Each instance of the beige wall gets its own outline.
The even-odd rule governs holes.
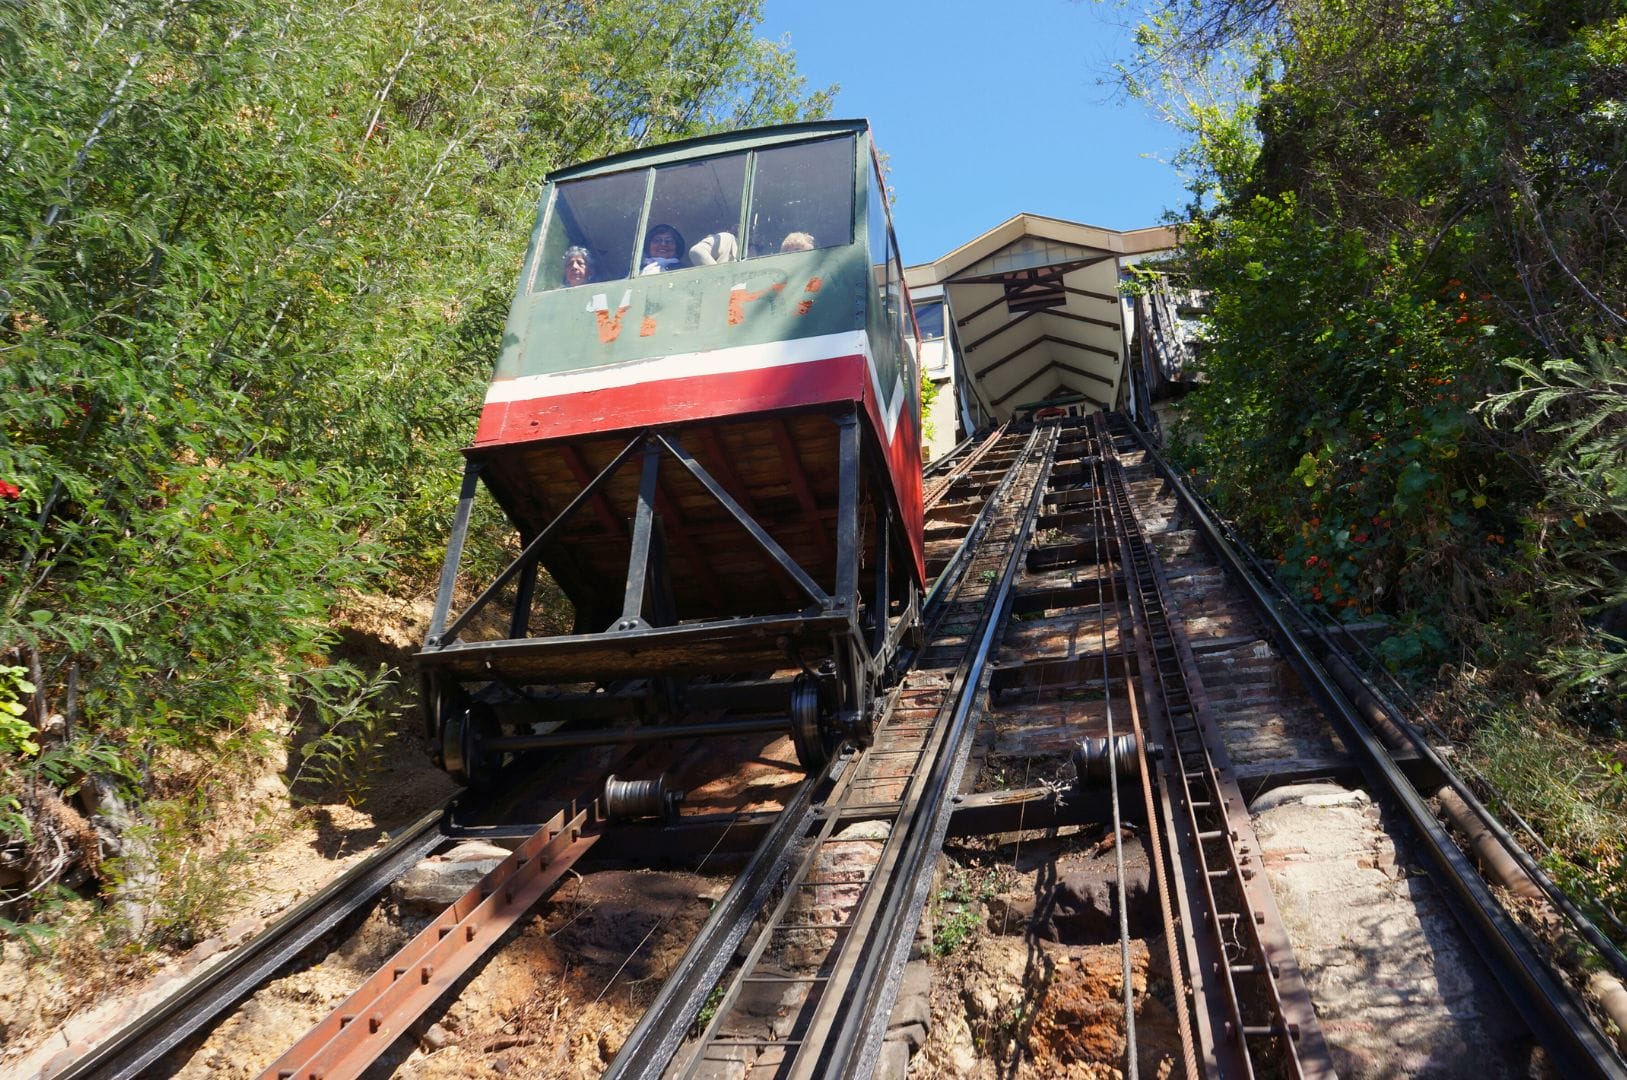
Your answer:
[[[945,454],[956,445],[956,414],[954,388],[950,380],[936,380],[940,392],[929,410],[926,418],[932,433],[930,439],[923,438],[926,460],[931,461]]]

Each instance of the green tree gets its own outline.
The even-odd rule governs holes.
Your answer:
[[[420,587],[440,553],[463,444],[472,429],[545,171],[585,157],[714,129],[818,114],[829,93],[808,93],[785,47],[755,38],[761,0],[585,0],[544,5],[301,1],[270,7],[241,0],[47,0],[0,9],[0,449],[0,662],[25,669],[37,690],[18,699],[32,728],[50,737],[0,745],[0,795],[71,793],[82,776],[114,770],[139,799],[175,795],[172,749],[226,761],[287,735],[278,715],[305,699],[341,710],[373,689],[372,675],[331,663],[330,609],[345,591]],[[0,817],[10,836],[24,843],[28,814]]]
[[[1587,881],[1619,912],[1626,901],[1621,740],[1627,732],[1627,609],[1627,489],[1621,476],[1627,429],[1621,337],[1627,326],[1627,169],[1627,18],[1613,0],[1495,0],[1482,4],[1171,2],[1145,30],[1136,84],[1188,130],[1194,218],[1182,272],[1210,297],[1203,382],[1182,405],[1192,421],[1179,451],[1224,508],[1278,560],[1283,581],[1337,616],[1388,620],[1383,658],[1442,694],[1437,711],[1460,718],[1485,775],[1509,781],[1515,807],[1546,828],[1562,878]],[[1201,74],[1236,71],[1229,97],[1191,93]]]

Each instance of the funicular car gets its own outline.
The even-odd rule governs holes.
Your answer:
[[[473,442],[465,451],[465,476],[429,635],[419,656],[428,731],[452,774],[477,782],[508,754],[541,748],[788,728],[804,766],[818,767],[842,738],[865,739],[891,660],[916,621],[923,578],[919,382],[912,317],[871,134],[865,121],[801,123],[667,144],[551,173]],[[460,563],[476,499],[493,497],[513,529],[514,560],[489,583],[460,582]],[[575,608],[571,634],[533,635],[536,578],[545,569]],[[453,598],[478,593],[453,615]]]

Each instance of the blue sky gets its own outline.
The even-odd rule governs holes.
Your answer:
[[[1127,100],[1113,83],[1113,62],[1131,57],[1130,11],[1115,4],[1080,0],[945,0],[929,3],[878,0],[767,0],[759,35],[776,39],[787,33],[810,87],[842,86],[831,115],[838,118],[868,117],[890,162],[895,226],[905,263],[928,262],[1019,212],[1040,213],[1120,230],[1155,225],[1186,202],[1170,160],[1178,144],[1177,134],[1137,101]]]

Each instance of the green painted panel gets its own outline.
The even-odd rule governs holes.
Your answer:
[[[901,361],[895,343],[900,282],[886,278],[887,257],[870,255],[878,240],[873,222],[881,220],[880,248],[889,247],[884,210],[878,216],[868,133],[861,121],[797,125],[709,138],[566,169],[551,176],[506,330],[495,376],[500,379],[583,369],[650,358],[867,330],[873,342],[882,342],[882,392],[888,398]],[[728,261],[637,274],[648,262],[650,233],[669,223],[690,234],[719,230],[706,237],[711,255]],[[568,251],[575,262],[590,261],[590,282],[570,287],[563,266]],[[680,262],[708,262],[686,246],[702,238],[688,234]],[[792,243],[817,245],[813,250],[789,250]]]
[[[865,329],[869,262],[860,245],[780,255],[539,293],[522,294],[515,303],[495,375],[506,378],[579,369],[666,355],[706,351]]]

